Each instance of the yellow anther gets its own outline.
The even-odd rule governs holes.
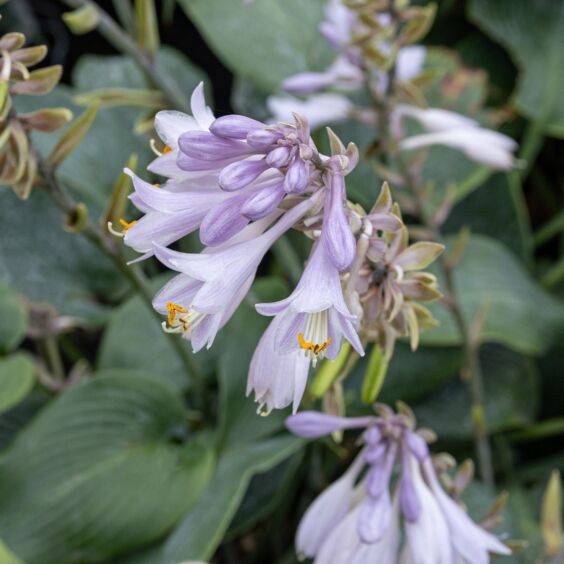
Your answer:
[[[153,186],[158,188],[159,187],[162,185],[159,183],[154,183]]]
[[[123,226],[122,233],[125,234],[131,227],[137,223],[137,221],[135,220],[128,222],[122,218],[119,221],[119,223]]]
[[[299,332],[298,336],[298,340],[301,348],[307,351],[312,351],[314,355],[318,356],[321,352],[325,351],[332,341],[332,337],[329,337],[324,343],[318,344],[313,344],[315,343],[305,341],[303,334]]]
[[[176,313],[180,313],[187,314],[188,310],[179,305],[169,301],[166,305],[167,310],[169,314],[168,317],[168,323],[171,327],[174,323],[176,318]],[[188,327],[188,322],[186,318],[183,317],[179,319],[186,331]]]
[[[162,153],[163,155],[169,153],[170,151],[171,153],[173,149],[168,145],[165,145],[163,149],[162,148]]]

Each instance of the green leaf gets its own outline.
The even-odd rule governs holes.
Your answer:
[[[242,500],[251,478],[254,474],[267,471],[291,455],[303,444],[301,440],[288,436],[283,436],[235,446],[226,450],[221,456],[216,472],[207,489],[194,508],[172,534],[164,546],[162,562],[167,563],[185,560],[209,560],[220,543],[234,515]]]
[[[32,361],[24,354],[16,353],[4,359],[0,359],[0,413],[7,411],[18,404],[26,397],[33,387],[35,380],[35,367]]]
[[[21,560],[15,556],[13,552],[9,550],[9,549],[1,539],[0,541],[0,563],[5,564],[26,564]]]
[[[564,34],[564,4],[550,0],[497,0],[493,2],[486,0],[472,0],[469,4],[469,15],[483,30],[506,47],[521,70],[521,74],[514,100],[517,109],[531,119],[540,122],[547,133],[559,137],[564,137],[564,104],[561,93],[564,89],[564,68],[562,64],[562,38]]]
[[[519,257],[527,260],[531,246],[531,235],[528,223],[523,224],[520,217],[521,193],[518,194],[519,200],[514,196],[515,192],[511,188],[507,174],[495,174],[488,179],[478,188],[457,205],[451,212],[444,227],[445,233],[456,233],[463,227],[469,227],[471,232],[486,235],[502,243]]]
[[[234,73],[250,80],[267,92],[276,91],[283,79],[302,71],[324,68],[332,51],[318,31],[318,26],[323,17],[324,0],[286,0],[282,3],[277,0],[256,0],[248,5],[230,0],[179,0],[180,4],[196,25],[208,43],[221,59]]]
[[[482,348],[481,359],[486,401],[486,415],[489,432],[495,432],[524,426],[533,421],[536,414],[539,398],[539,383],[536,368],[530,359],[497,345],[487,345]],[[418,425],[433,428],[442,440],[469,439],[472,433],[470,414],[471,400],[468,382],[455,380],[442,387],[422,402],[412,406],[417,416]]]
[[[193,438],[181,446],[176,439],[186,433],[184,408],[180,399],[166,386],[141,376],[115,372],[107,372],[69,390],[50,404],[15,441],[0,461],[0,526],[5,542],[28,564],[59,564],[63,562],[82,562],[105,561],[131,550],[149,545],[170,530],[195,503],[212,473],[213,454]]]
[[[3,190],[0,194],[0,279],[14,285],[32,302],[49,304],[60,314],[72,316],[81,324],[97,324],[105,319],[108,308],[97,302],[96,295],[103,295],[106,300],[111,299],[123,292],[126,283],[123,277],[109,260],[89,242],[63,230],[64,215],[56,208],[47,194],[39,191],[34,191],[28,201],[23,202]]]
[[[98,351],[97,362],[98,369],[120,368],[125,369],[136,369],[153,378],[167,383],[179,391],[187,390],[190,383],[183,365],[174,350],[171,340],[180,336],[165,334],[155,317],[140,297],[134,296],[113,311]],[[202,350],[194,356],[194,361],[199,364],[201,369],[208,373],[215,367],[214,356],[218,348],[211,351]],[[153,287],[155,291],[165,283],[168,277],[162,276],[153,281]],[[189,351],[191,346],[187,340],[182,343]]]
[[[480,311],[486,313],[486,318],[481,334],[482,339],[503,344],[525,354],[537,355],[546,350],[564,323],[564,307],[562,303],[541,289],[512,254],[500,242],[476,234],[470,237],[460,262],[454,270],[455,287],[467,322],[471,323]],[[422,344],[455,345],[462,343],[453,319],[442,303],[433,303],[430,308],[441,324],[436,328],[422,332]],[[455,241],[450,236],[446,241],[447,247]],[[439,274],[439,285],[444,288],[444,282]]]
[[[413,403],[420,400],[442,386],[458,374],[462,366],[462,355],[460,349],[452,347],[447,348],[427,347],[419,347],[414,353],[406,343],[396,343],[396,347],[388,368],[388,373],[380,394],[379,401],[392,404],[399,398],[408,403]]]
[[[4,282],[0,282],[0,352],[5,353],[15,349],[21,342],[24,338],[28,321],[27,311],[20,295],[8,284]]]

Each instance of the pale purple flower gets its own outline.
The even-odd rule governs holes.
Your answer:
[[[335,359],[340,349],[343,337],[347,339],[360,354],[364,354],[362,345],[354,327],[355,318],[350,312],[344,300],[339,273],[331,261],[325,245],[320,241],[315,245],[308,263],[296,288],[288,298],[274,303],[257,304],[256,308],[259,313],[269,316],[277,316],[279,324],[275,338],[275,347],[281,354],[296,353],[310,357],[315,365],[318,359],[327,356],[331,359]]]
[[[514,152],[519,145],[511,138],[498,132],[478,127],[466,127],[468,128],[453,129],[421,134],[410,137],[401,141],[399,146],[403,150],[410,150],[437,145],[441,145],[453,148],[462,152],[471,160],[497,170],[508,170],[514,167],[516,163]]]
[[[314,130],[326,124],[333,123],[337,123],[347,119],[353,107],[353,104],[350,99],[343,95],[335,93],[319,93],[310,96],[303,100],[289,95],[271,96],[267,99],[267,105],[268,109],[276,121],[286,121],[290,119],[293,113],[297,113],[305,117],[309,122],[312,129]]]
[[[210,347],[218,331],[228,320],[246,295],[255,276],[259,264],[270,247],[282,234],[293,226],[315,203],[316,196],[313,197],[298,204],[284,215],[275,225],[262,234],[263,228],[277,216],[280,212],[273,212],[273,216],[247,227],[246,232],[240,233],[237,240],[199,254],[183,253],[155,244],[154,249],[157,258],[167,267],[181,273],[167,284],[155,297],[154,306],[160,313],[169,315],[168,325],[164,324],[165,330],[182,333],[185,338],[193,340],[193,347],[196,352],[206,344]]]
[[[296,538],[297,554],[315,558],[315,564],[340,564],[374,562],[385,564],[459,564],[489,564],[491,553],[507,555],[512,552],[493,535],[474,523],[459,505],[444,491],[437,478],[425,440],[415,431],[413,417],[406,414],[395,414],[386,406],[379,406],[380,416],[348,419],[306,412],[293,415],[287,419],[287,427],[298,435],[311,438],[330,434],[338,430],[367,427],[362,436],[364,447],[345,475],[317,498],[302,518]],[[394,469],[399,467],[399,477],[394,478]]]

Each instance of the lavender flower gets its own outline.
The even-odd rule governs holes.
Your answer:
[[[440,484],[423,433],[414,430],[415,422],[412,414],[406,409],[397,414],[385,406],[378,406],[379,416],[351,419],[329,416],[313,412],[302,412],[287,419],[287,426],[295,434],[306,437],[321,436],[343,429],[364,428],[362,436],[363,448],[345,475],[321,494],[305,513],[297,532],[296,547],[299,554],[315,558],[316,564],[362,563],[366,562],[428,564],[454,564],[461,561],[470,564],[487,564],[490,560],[489,553],[507,555],[512,552],[493,535],[473,522],[460,506],[447,494]],[[395,479],[395,469],[399,470]]]
[[[498,132],[482,128],[475,120],[447,110],[431,108],[427,109],[421,109],[414,106],[399,105],[393,118],[395,123],[396,135],[401,138],[401,130],[399,122],[403,116],[412,118],[419,122],[428,132],[400,140],[400,148],[405,151],[436,145],[448,146],[461,151],[470,159],[494,169],[501,170],[508,170],[517,164],[513,155],[518,146],[516,142],[511,138]]]

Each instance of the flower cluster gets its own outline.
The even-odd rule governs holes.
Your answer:
[[[345,302],[341,282],[341,272],[347,271],[355,259],[356,241],[346,197],[345,177],[356,165],[358,154],[353,143],[346,147],[330,132],[332,155],[326,156],[319,153],[310,135],[308,122],[296,113],[293,123],[264,124],[243,116],[233,115],[215,118],[205,103],[201,84],[192,95],[193,117],[173,112],[161,112],[156,116],[155,129],[165,145],[148,169],[168,179],[164,184],[152,185],[126,170],[133,179],[134,191],[130,199],[144,215],[135,222],[124,222],[122,235],[126,244],[143,253],[139,260],[155,255],[164,265],[179,273],[154,297],[154,307],[168,319],[162,324],[166,331],[180,333],[192,342],[193,351],[211,346],[219,329],[227,322],[249,290],[261,260],[275,241],[289,229],[298,226],[314,240],[311,255],[302,277],[293,293],[281,302],[257,305],[257,311],[274,318],[257,347],[249,375],[249,391],[254,390],[258,401],[269,411],[293,403],[296,410],[302,396],[310,363],[326,356],[332,359],[338,354],[343,339],[347,339],[361,355],[364,351],[357,332],[357,321]],[[168,249],[169,245],[197,228],[205,248],[200,254],[184,253]]]
[[[349,94],[363,88],[379,103],[386,99],[391,82],[405,102],[398,104],[391,116],[393,134],[401,151],[407,151],[437,145],[447,146],[463,152],[468,158],[493,169],[508,170],[515,165],[514,153],[517,143],[508,136],[483,128],[474,120],[453,112],[441,109],[417,107],[409,94],[414,88],[414,80],[422,73],[426,55],[424,47],[408,45],[420,37],[430,23],[433,13],[427,9],[408,6],[401,15],[401,26],[392,16],[386,3],[365,1],[345,2],[341,0],[330,0],[326,9],[326,20],[320,25],[320,31],[338,55],[330,67],[325,72],[305,72],[286,79],[281,87],[292,95],[312,95],[305,100],[289,96],[273,96],[268,101],[270,111],[280,120],[293,111],[298,111],[309,119],[313,127],[346,119],[352,117],[371,124],[378,123],[380,118],[378,109],[358,107],[344,94],[318,91],[329,89]],[[407,138],[403,122],[405,117],[414,119],[424,131]],[[390,67],[394,68],[393,76],[388,72]]]
[[[179,273],[158,292],[153,301],[154,308],[167,318],[163,325],[164,331],[178,333],[191,341],[194,352],[212,345],[219,330],[226,324],[249,290],[261,261],[274,242],[291,228],[298,228],[313,241],[311,253],[301,279],[290,296],[280,302],[257,304],[258,313],[273,318],[257,347],[250,366],[247,393],[253,392],[262,414],[292,404],[296,411],[305,390],[310,366],[322,358],[335,359],[346,339],[361,356],[365,353],[359,332],[368,339],[393,343],[396,335],[410,334],[416,347],[419,321],[431,315],[414,301],[438,298],[435,279],[429,274],[412,272],[428,265],[442,249],[441,244],[421,243],[406,248],[407,231],[386,186],[370,214],[347,202],[345,177],[357,164],[358,152],[352,143],[346,148],[330,129],[331,156],[321,155],[311,137],[307,120],[295,113],[293,122],[267,125],[244,116],[230,115],[215,119],[205,102],[201,84],[192,95],[192,116],[166,111],[156,115],[155,128],[165,146],[148,169],[168,179],[162,184],[148,184],[130,171],[135,191],[130,198],[143,215],[138,221],[122,222],[124,242],[142,254],[138,261],[153,255],[167,267]],[[183,253],[167,247],[196,229],[205,248],[201,253]]]
[[[10,32],[0,38],[0,184],[10,186],[18,197],[25,199],[29,196],[37,175],[37,157],[30,148],[28,136],[30,131],[53,132],[72,120],[72,112],[65,108],[45,108],[28,113],[16,115],[13,108],[12,97],[19,95],[42,95],[52,90],[58,82],[62,73],[62,68],[58,65],[31,71],[29,69],[43,60],[47,53],[47,48],[43,46],[25,47],[25,36],[20,33]]]
[[[340,430],[362,428],[362,450],[345,474],[321,494],[306,511],[297,532],[296,545],[298,553],[307,557],[314,557],[316,564],[374,563],[450,564],[465,562],[469,564],[486,564],[490,561],[489,553],[508,555],[511,550],[485,529],[475,524],[463,509],[441,486],[427,444],[425,431],[416,431],[414,416],[405,408],[400,414],[383,405],[378,405],[379,416],[344,418],[325,415],[314,412],[302,412],[289,418],[286,426],[294,433],[305,438],[317,438]]]

